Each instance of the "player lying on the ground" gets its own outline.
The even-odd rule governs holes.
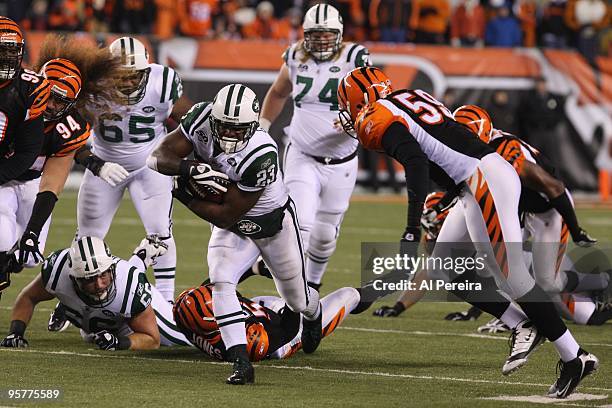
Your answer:
[[[246,323],[247,349],[250,361],[259,361],[265,359],[281,359],[289,357],[301,349],[301,334],[302,326],[300,316],[292,313],[285,313],[287,306],[283,298],[272,296],[261,296],[250,299],[237,294]],[[193,345],[212,357],[221,360],[226,360],[226,348],[221,336],[213,311],[212,284],[209,283],[183,292],[178,297],[173,309],[177,326]],[[336,290],[321,299],[322,311],[322,337],[327,337],[335,330],[349,313],[354,310],[360,300],[360,294],[355,288],[345,287]]]
[[[506,375],[526,363],[525,354],[533,350],[545,338],[552,342],[561,360],[560,375],[547,394],[559,398],[564,398],[571,394],[583,378],[596,370],[599,364],[597,357],[581,348],[557,312],[549,297],[530,274],[522,258],[522,236],[518,214],[521,183],[516,171],[491,147],[473,135],[466,126],[455,121],[451,112],[441,103],[424,91],[403,89],[392,91],[391,81],[381,70],[374,68],[359,68],[352,71],[339,83],[338,94],[340,122],[347,132],[356,136],[365,148],[384,151],[402,164],[405,170],[408,195],[407,226],[399,244],[403,255],[415,258],[420,237],[420,223],[429,177],[448,190],[459,189],[458,202],[451,210],[441,230],[433,252],[433,258],[454,258],[458,242],[474,247],[484,264],[482,271],[473,269],[461,274],[439,267],[428,273],[432,277],[448,282],[470,280],[474,282],[494,279],[495,285],[506,295],[520,305],[520,309],[495,290],[488,290],[484,299],[478,291],[458,288],[451,292],[497,317],[512,313],[513,327],[519,326],[532,332],[524,338],[514,338],[511,355],[502,370]],[[365,300],[372,300],[386,293],[368,284],[361,292]],[[395,270],[390,276],[407,278]],[[522,342],[529,339],[529,347],[523,348]]]
[[[227,358],[234,362],[233,371],[227,380],[228,384],[246,384],[254,381],[254,371],[246,350],[245,324],[236,292],[236,286],[243,272],[256,262],[258,255],[262,256],[274,279],[276,287],[292,312],[302,313],[305,318],[302,334],[302,350],[308,354],[315,351],[321,339],[321,310],[318,291],[306,285],[304,257],[295,207],[282,181],[278,176],[279,166],[277,147],[270,135],[259,127],[259,103],[255,93],[243,84],[230,84],[221,89],[212,102],[199,102],[182,118],[180,127],[166,136],[146,162],[151,168],[163,174],[177,175],[174,196],[195,214],[213,225],[207,256],[210,280],[213,284],[214,312],[224,342],[228,348]],[[193,153],[196,160],[187,159]]]
[[[52,253],[43,264],[42,271],[19,294],[13,307],[9,334],[0,344],[4,347],[27,347],[28,343],[24,336],[36,306],[40,302],[57,298],[65,308],[68,319],[79,328],[84,339],[93,342],[101,350],[145,350],[156,349],[161,345],[189,345],[187,340],[173,324],[172,307],[147,280],[145,270],[167,251],[164,243],[155,237],[146,237],[135,250],[133,255],[128,261],[112,256],[108,247],[103,240],[93,237],[83,237],[73,243],[71,247]]]

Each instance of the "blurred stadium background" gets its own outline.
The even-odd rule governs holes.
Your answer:
[[[590,198],[608,199],[610,195],[612,162],[612,6],[609,0],[336,0],[327,2],[339,9],[345,20],[345,41],[364,42],[371,51],[374,64],[384,68],[397,87],[423,88],[452,108],[469,103],[481,105],[491,112],[495,127],[518,135],[543,152],[558,166],[562,178],[570,189],[588,193]],[[259,1],[255,0],[1,0],[0,13],[16,20],[27,34],[27,63],[34,60],[47,32],[75,33],[105,46],[124,33],[136,34],[146,45],[154,61],[176,68],[182,77],[186,94],[194,101],[210,100],[223,85],[234,80],[250,85],[262,100],[282,61],[281,55],[287,45],[301,37],[301,23],[304,10],[320,1],[298,0]],[[361,153],[359,183],[362,190],[400,192],[403,177],[399,169],[376,153]],[[289,102],[282,115],[272,128],[273,135],[282,145],[284,128],[289,122],[292,107]]]

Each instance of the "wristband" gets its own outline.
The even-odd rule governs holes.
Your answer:
[[[31,217],[25,229],[39,235],[42,228],[52,212],[56,202],[57,202],[58,198],[54,192],[50,191],[44,191],[38,193],[32,209]]]
[[[192,172],[193,167],[197,164],[197,162],[193,160],[181,160],[179,167],[179,174],[186,177],[190,177]]]
[[[131,341],[129,337],[125,336],[117,336],[118,342],[118,349],[121,350],[126,350],[130,349],[131,345]]]

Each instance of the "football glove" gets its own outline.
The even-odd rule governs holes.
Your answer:
[[[167,252],[168,245],[162,241],[157,235],[150,235],[145,237],[135,249],[133,254],[139,257],[143,262],[146,268],[156,263],[156,258],[163,255]]]
[[[11,333],[5,338],[0,343],[0,347],[15,348],[27,348],[29,345],[26,339],[22,336]]]
[[[117,336],[105,330],[95,333],[94,338],[94,342],[99,349],[109,351],[114,351],[119,350],[119,340]]]
[[[42,254],[39,249],[38,244],[39,244],[38,235],[30,230],[26,230],[23,234],[19,242],[19,253],[18,262],[22,265],[26,263],[31,255],[34,262],[39,263],[44,259]]]
[[[124,167],[117,163],[111,162],[104,162],[104,164],[100,167],[97,175],[99,177],[110,185],[114,187],[123,181],[128,177],[129,173]]]
[[[579,233],[577,237],[573,237],[573,240],[575,244],[581,247],[589,247],[594,245],[598,242],[597,239],[593,238],[590,236],[588,234],[584,229],[580,228],[580,229]]]
[[[227,175],[221,172],[216,171],[209,165],[204,163],[200,163],[191,167],[189,174],[198,184],[206,187],[218,194],[226,192],[229,184],[229,179]]]
[[[405,310],[405,306],[401,302],[397,302],[393,307],[389,306],[383,306],[377,309],[373,313],[373,315],[379,317],[397,317]]]
[[[424,208],[421,218],[421,225],[424,230],[429,232],[435,229],[437,225],[437,217],[439,214],[436,207]]]

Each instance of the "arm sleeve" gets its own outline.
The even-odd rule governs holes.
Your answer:
[[[557,210],[562,217],[564,221],[567,225],[569,231],[573,239],[577,238],[580,232],[580,228],[578,222],[574,208],[566,190],[560,195],[550,200],[550,204]]]
[[[41,152],[44,140],[43,121],[42,115],[22,123],[16,137],[14,148],[14,154],[6,159],[0,159],[0,186],[11,180],[15,179],[29,169]]]
[[[386,153],[401,163],[404,168],[406,175],[406,183],[408,195],[407,228],[419,228],[424,202],[426,197],[429,179],[429,164],[428,159],[422,150],[419,144],[403,125],[397,122],[390,125],[382,136],[382,145]]]

